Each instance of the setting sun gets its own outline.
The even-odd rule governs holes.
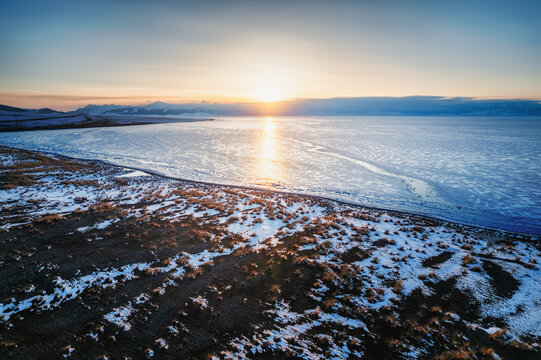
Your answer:
[[[279,101],[284,99],[282,92],[283,88],[283,81],[279,81],[278,76],[266,75],[256,83],[256,90],[254,96],[255,100],[263,102],[274,102]]]
[[[290,92],[292,85],[292,79],[296,78],[291,74],[294,73],[294,67],[290,67],[272,63],[266,63],[254,67],[247,71],[244,77],[244,86],[249,94],[248,97],[256,101],[268,103],[271,103],[283,100],[288,96],[286,94]]]
[[[257,96],[258,100],[259,100],[263,102],[275,102],[281,100],[281,98],[278,94],[278,93],[270,89],[269,89],[259,93],[258,98]]]

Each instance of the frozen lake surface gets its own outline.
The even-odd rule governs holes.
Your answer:
[[[264,117],[220,118],[215,121],[106,128],[58,130],[9,133],[0,133],[0,144],[33,150],[46,151],[79,158],[103,160],[115,164],[139,168],[178,178],[226,184],[264,187],[284,191],[313,194],[358,204],[417,213],[464,223],[513,231],[541,234],[541,118],[435,117],[367,117]]]

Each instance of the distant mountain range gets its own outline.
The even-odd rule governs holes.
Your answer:
[[[541,102],[537,100],[513,99],[496,99],[482,100],[461,97],[449,98],[437,96],[410,96],[408,97],[367,97],[289,100],[272,103],[236,103],[226,104],[202,102],[196,103],[171,104],[163,102],[156,102],[144,105],[131,106],[110,104],[106,105],[89,105],[70,112],[64,113],[47,108],[39,109],[23,109],[4,105],[0,105],[0,114],[18,116],[30,116],[30,114],[41,114],[47,117],[63,114],[68,115],[137,115],[172,116],[176,115],[189,116],[225,116],[248,115],[337,116],[351,115],[440,116],[541,116]]]
[[[57,111],[49,108],[33,109],[26,109],[15,107],[0,104],[0,112],[19,113],[24,113],[45,114],[63,114],[63,112]]]
[[[520,99],[502,100],[498,99],[486,100],[480,100],[469,98],[448,98],[436,96],[411,96],[407,97],[367,97],[316,99],[303,99],[277,102],[273,103],[235,103],[231,104],[201,103],[170,104],[162,102],[155,102],[150,104],[137,106],[111,105],[88,105],[74,112],[92,115],[104,114],[131,115],[220,115],[224,116],[243,115],[319,115],[323,116],[344,115],[418,115],[477,116],[541,116],[541,102],[536,100],[524,100]]]

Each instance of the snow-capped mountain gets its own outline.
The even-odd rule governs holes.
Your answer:
[[[97,105],[89,104],[91,105],[87,105],[84,107],[76,110],[72,112],[74,113],[90,115],[99,115],[113,110],[122,108],[127,106],[122,105],[108,104],[101,105]]]
[[[88,105],[82,108],[75,110],[74,113],[91,115],[219,115],[244,115],[253,114],[255,109],[253,104],[231,104],[199,103],[171,104],[163,102],[157,101],[149,104],[136,106],[114,105]]]

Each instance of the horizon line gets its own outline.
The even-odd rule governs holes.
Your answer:
[[[489,101],[518,101],[537,102],[541,103],[541,97],[501,97],[479,96],[457,96],[435,95],[426,95],[416,94],[400,96],[371,95],[369,96],[344,96],[322,97],[300,97],[279,99],[275,101],[265,101],[247,98],[233,97],[229,98],[225,97],[212,100],[202,99],[184,99],[166,96],[150,98],[146,96],[103,96],[61,95],[27,94],[26,95],[0,92],[0,99],[9,98],[22,100],[39,99],[54,99],[57,101],[77,101],[78,104],[64,106],[60,105],[32,106],[19,104],[17,100],[12,102],[0,100],[0,105],[22,108],[23,109],[41,109],[45,108],[60,109],[66,112],[75,111],[89,105],[101,106],[112,105],[130,107],[137,107],[146,106],[156,103],[163,103],[171,105],[257,105],[268,106],[274,104],[287,103],[301,101],[319,100],[358,99],[396,99],[419,98],[442,100]],[[123,102],[137,99],[146,100],[143,102]]]

